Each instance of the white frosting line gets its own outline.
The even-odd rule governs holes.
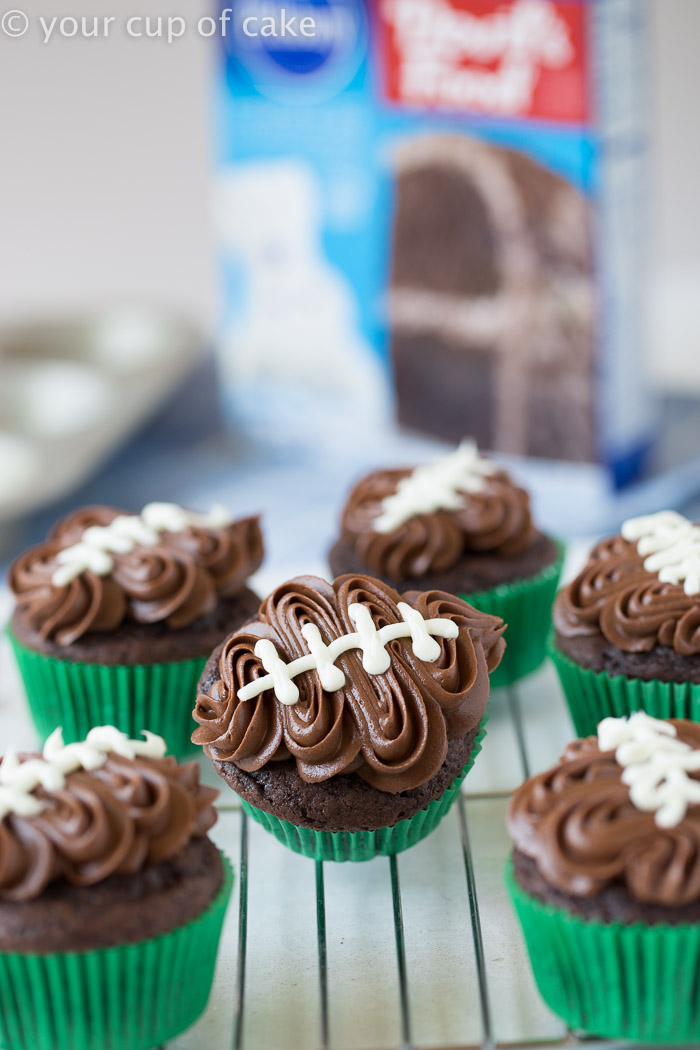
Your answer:
[[[226,527],[232,520],[227,510],[221,504],[215,504],[207,515],[196,514],[172,503],[154,502],[145,506],[140,515],[119,515],[107,526],[91,526],[84,531],[80,542],[60,551],[56,558],[59,565],[51,578],[55,586],[65,586],[87,569],[98,576],[107,576],[114,570],[114,561],[110,553],[125,554],[130,552],[137,546],[155,546],[159,541],[161,532],[180,532],[191,526],[217,528]]]
[[[398,482],[396,492],[388,496],[382,501],[380,514],[372,523],[374,532],[387,533],[399,527],[416,515],[444,510],[458,510],[465,505],[465,493],[481,492],[485,486],[484,478],[499,469],[495,464],[480,456],[475,441],[465,440],[455,450],[432,463],[416,468],[407,476]]]
[[[675,727],[667,722],[653,718],[640,710],[627,718],[606,718],[598,725],[598,743],[601,751],[615,750],[615,759],[624,769],[621,780],[630,787],[630,800],[638,810],[655,813],[654,822],[660,827],[675,827],[685,818],[688,806],[700,804],[700,782],[687,774],[700,770],[700,751],[677,739]]]
[[[39,785],[50,791],[62,790],[66,782],[66,775],[79,769],[90,771],[105,765],[110,752],[132,759],[138,756],[160,758],[165,755],[166,745],[163,738],[144,730],[144,740],[133,740],[113,726],[100,726],[90,730],[85,741],[64,745],[61,727],[57,728],[46,740],[43,750],[43,757],[20,760],[14,751],[8,751],[0,764],[0,820],[11,813],[26,817],[35,816],[43,810],[45,804],[32,793]]]
[[[296,676],[310,670],[317,670],[324,690],[334,692],[345,685],[345,676],[341,668],[334,666],[338,657],[354,649],[361,649],[363,656],[363,667],[368,674],[377,675],[387,672],[390,665],[390,657],[385,647],[392,640],[411,637],[415,656],[427,662],[434,662],[440,654],[440,647],[435,638],[457,638],[459,631],[457,624],[447,617],[424,619],[420,612],[403,602],[397,604],[403,621],[377,629],[366,606],[356,602],[348,606],[348,615],[358,630],[324,644],[317,625],[308,623],[302,627],[302,634],[310,649],[309,653],[287,664],[282,661],[273,643],[268,639],[260,639],[253,650],[268,673],[242,687],[237,694],[241,702],[253,699],[272,687],[279,703],[292,706],[299,700],[299,690],[293,680]]]
[[[700,593],[700,528],[680,514],[674,511],[663,511],[658,513],[627,520],[623,524],[621,532],[623,538],[631,542],[637,541],[637,552],[645,558],[643,567],[648,571],[657,574],[660,581],[675,584],[683,583],[685,594],[692,595]]]
[[[322,688],[328,692],[333,692],[344,687],[345,681],[345,676],[342,670],[333,663],[337,656],[332,648],[324,643],[317,625],[309,622],[302,626],[302,634],[309,647],[310,653],[315,662],[314,666],[318,673]]]

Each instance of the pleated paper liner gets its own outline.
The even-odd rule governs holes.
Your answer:
[[[488,716],[484,713],[468,760],[459,776],[455,778],[442,795],[411,817],[392,826],[369,831],[351,832],[339,832],[320,831],[295,825],[259,809],[241,798],[241,803],[246,813],[290,849],[314,860],[341,862],[345,861],[360,862],[370,860],[377,856],[390,856],[403,851],[418,843],[434,829],[447,813],[458,794],[462,783],[480,751],[485,734]]]
[[[196,726],[192,718],[198,682],[207,657],[165,663],[114,666],[76,662],[42,654],[22,645],[8,628],[7,632],[24,684],[31,715],[42,742],[58,726],[62,726],[66,743],[82,740],[93,726],[114,725],[134,739],[147,729],[163,737],[170,753],[180,758],[195,755],[201,750],[191,743],[190,737]]]
[[[204,1011],[210,994],[222,925],[233,882],[233,871],[223,854],[224,881],[215,899],[197,918],[166,934],[143,942],[88,952],[40,955],[0,953],[0,1044],[4,1050],[152,1050],[190,1027]]]
[[[507,644],[501,664],[490,676],[492,689],[508,686],[538,668],[545,660],[547,638],[551,628],[551,610],[558,586],[566,549],[559,541],[555,541],[557,552],[556,560],[533,576],[512,583],[502,584],[487,591],[458,595],[480,611],[501,617],[508,626],[505,637]]]
[[[689,682],[670,682],[650,681],[618,675],[613,676],[604,671],[598,672],[582,667],[562,652],[550,637],[548,652],[556,668],[576,731],[579,736],[594,735],[601,720],[608,716],[623,717],[641,709],[658,719],[677,718],[700,722],[700,685]]]
[[[509,860],[506,871],[507,886],[523,930],[537,986],[546,1004],[572,1028],[580,1028],[605,1038],[633,1040],[657,1045],[676,1044],[697,1044],[700,1040],[700,924],[625,924],[589,921],[532,898],[517,884]]]

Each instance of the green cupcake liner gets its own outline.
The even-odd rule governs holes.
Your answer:
[[[598,672],[582,667],[560,650],[551,637],[548,644],[548,653],[556,668],[577,734],[582,737],[595,734],[599,722],[608,716],[623,717],[641,709],[655,718],[664,719],[672,718],[687,719],[700,722],[700,685],[689,682],[670,682],[650,681],[618,675],[613,676],[604,671]]]
[[[233,872],[227,859],[222,855],[224,883],[211,904],[194,920],[162,936],[138,943],[89,952],[54,954],[0,954],[0,1044],[4,1050],[149,1050],[172,1039],[194,1023],[205,1009],[212,984],[221,929],[233,882]]]
[[[343,862],[347,861],[360,862],[370,860],[377,856],[390,856],[401,852],[416,844],[432,832],[448,811],[458,794],[462,783],[479,753],[486,733],[488,713],[484,713],[469,758],[462,771],[440,796],[410,818],[403,820],[392,826],[369,831],[351,832],[332,832],[315,830],[295,825],[259,809],[242,798],[241,803],[245,812],[291,850],[314,860]]]
[[[700,1040],[700,924],[656,925],[607,923],[586,920],[533,898],[516,883],[510,860],[506,870],[507,888],[522,927],[537,985],[546,1004],[572,1028],[581,1028],[602,1037],[660,1044],[697,1044]]]
[[[554,541],[557,549],[557,558],[537,574],[519,581],[501,585],[486,591],[458,596],[483,612],[501,617],[507,624],[505,653],[499,666],[490,676],[492,689],[508,686],[538,668],[545,660],[547,638],[551,628],[551,610],[558,586],[566,550],[559,541]]]
[[[25,687],[30,712],[42,742],[58,726],[62,726],[66,743],[82,740],[93,726],[114,725],[134,739],[146,728],[166,739],[169,752],[180,758],[197,754],[201,750],[189,739],[196,726],[192,718],[198,682],[207,657],[174,662],[116,666],[84,663],[61,659],[34,651],[18,641],[9,628],[7,632]]]

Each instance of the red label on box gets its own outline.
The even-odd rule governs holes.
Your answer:
[[[384,43],[386,95],[392,100],[416,107],[512,118],[531,118],[574,123],[584,123],[589,117],[585,38],[586,4],[581,0],[382,0],[376,0]]]

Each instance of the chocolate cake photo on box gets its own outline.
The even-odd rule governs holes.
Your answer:
[[[174,755],[191,754],[191,709],[197,681],[209,654],[222,637],[256,614],[260,599],[248,586],[248,577],[258,569],[263,559],[263,542],[258,517],[235,519],[219,504],[203,515],[171,503],[150,503],[138,515],[103,506],[81,508],[57,523],[46,541],[24,552],[11,564],[7,578],[16,603],[8,633],[25,687],[30,711],[42,740],[60,724],[68,741],[82,739],[93,725],[114,724],[132,736],[144,727],[167,738]]]
[[[391,247],[389,329],[399,422],[455,442],[469,431],[481,446],[511,453],[586,462],[596,459],[594,369],[595,310],[590,207],[584,195],[571,183],[524,152],[491,144],[466,134],[421,134],[403,141],[395,150],[395,209]]]
[[[663,1045],[672,1043],[696,1046],[700,1040],[700,1000],[696,983],[700,962],[700,725],[686,720],[658,720],[641,711],[627,717],[608,717],[599,724],[596,734],[569,744],[558,765],[529,779],[514,792],[508,812],[508,827],[514,847],[505,878],[522,927],[538,989],[549,1006],[572,1029],[583,1029],[600,1037]]]
[[[537,528],[532,518],[529,495],[496,462],[480,454],[474,441],[465,440],[453,451],[428,464],[415,467],[377,469],[361,479],[352,487],[341,514],[340,535],[328,554],[332,574],[371,573],[399,590],[442,590],[467,600],[483,611],[501,617],[508,625],[508,649],[491,679],[493,688],[510,685],[542,664],[551,623],[551,608],[561,571],[564,551],[560,543]]]
[[[675,511],[664,511],[627,520],[619,533],[596,544],[583,571],[557,596],[553,609],[554,631],[550,649],[577,732],[586,736],[605,716],[630,713],[641,709],[656,717],[679,717],[700,722],[700,527]]]
[[[41,754],[19,754],[8,749],[0,763],[0,1044],[8,1050],[147,1050],[171,1040],[201,1016],[209,997],[222,925],[233,882],[232,868],[207,835],[217,820],[213,804],[218,792],[201,784],[198,764],[180,765],[167,753],[164,739],[147,732],[132,740],[111,725],[91,728],[85,739],[65,745],[60,727],[49,736]]]
[[[219,775],[238,793],[245,812],[291,849],[315,860],[364,861],[379,855],[393,855],[415,845],[437,826],[452,804],[482,745],[490,687],[489,676],[497,667],[505,649],[503,621],[436,589],[402,593],[369,576],[348,574],[330,583],[316,577],[298,577],[276,588],[261,605],[257,619],[231,634],[213,653],[202,674],[194,717],[199,726],[192,737],[211,759]]]

